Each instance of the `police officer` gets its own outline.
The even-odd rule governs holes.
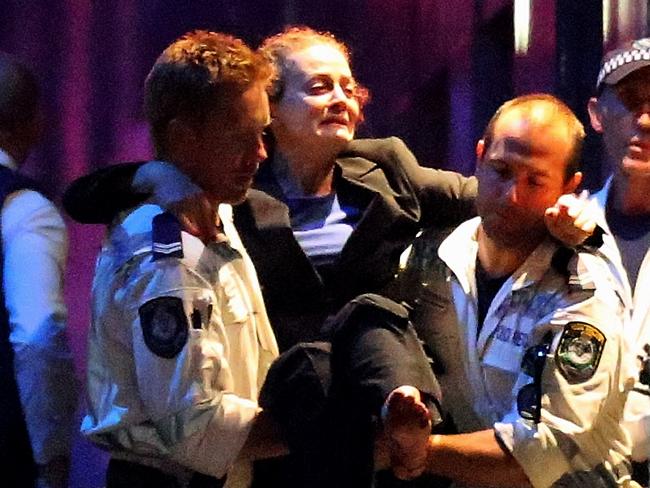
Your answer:
[[[427,455],[423,468],[471,486],[627,486],[630,482],[626,456],[630,445],[621,424],[624,400],[631,385],[631,374],[623,352],[623,305],[615,292],[606,263],[595,255],[562,247],[549,238],[543,224],[544,211],[561,193],[572,192],[582,177],[576,170],[584,128],[564,104],[550,95],[529,95],[505,103],[493,117],[482,140],[477,144],[478,217],[459,226],[444,240],[424,269],[416,321],[417,332],[431,350],[443,393],[443,402],[462,434],[430,436],[426,441]]]
[[[84,435],[112,452],[106,480],[108,487],[221,487],[228,472],[228,486],[247,486],[250,473],[245,459],[284,451],[284,446],[264,413],[257,406],[258,392],[271,362],[277,355],[277,346],[267,318],[255,272],[232,223],[231,204],[243,200],[259,163],[266,155],[261,134],[270,121],[266,88],[272,71],[266,59],[233,37],[206,31],[194,31],[173,42],[158,58],[145,83],[145,107],[158,158],[171,162],[203,189],[219,218],[217,238],[207,244],[183,232],[175,218],[155,205],[143,204],[121,216],[112,226],[99,256],[93,288],[93,321],[89,338],[88,383],[89,409],[81,427]]]
[[[630,354],[637,359],[640,370],[639,381],[630,395],[626,410],[626,423],[633,438],[633,458],[638,461],[646,460],[650,455],[650,396],[648,370],[650,366],[650,302],[647,297],[650,292],[650,201],[648,197],[650,190],[650,37],[626,43],[604,56],[597,82],[597,96],[591,99],[588,106],[593,128],[603,135],[605,150],[605,165],[612,170],[612,174],[601,191],[594,198],[601,210],[599,225],[605,230],[601,250],[611,261],[627,308],[631,313],[631,322],[626,326],[630,342],[634,347]],[[646,485],[648,481],[647,467],[639,465],[639,473]]]
[[[158,158],[169,162],[202,188],[218,216],[217,236],[206,243],[182,230],[176,218],[156,205],[145,203],[123,213],[113,222],[99,256],[93,287],[93,320],[89,337],[88,380],[89,409],[81,428],[86,436],[112,453],[107,474],[107,488],[203,488],[223,485],[244,488],[250,484],[250,460],[287,452],[275,422],[282,417],[295,425],[314,408],[314,399],[303,395],[287,406],[284,394],[295,385],[280,374],[277,383],[266,384],[268,411],[258,408],[258,394],[278,350],[265,310],[255,271],[233,224],[232,206],[244,198],[260,161],[266,157],[261,135],[269,122],[269,108],[265,90],[272,72],[266,58],[250,50],[241,41],[221,34],[196,30],[175,41],[158,58],[145,83],[145,107]],[[435,385],[425,358],[406,326],[405,311],[388,306],[377,313],[400,323],[383,328],[395,347],[387,352],[383,342],[363,349],[363,360],[392,362],[393,356],[413,350],[422,354],[408,362],[423,365],[409,375],[408,383],[422,388],[419,377],[433,397]],[[346,484],[323,485],[323,479],[302,486],[360,486],[352,476],[358,475],[372,484],[373,432],[354,435],[360,431],[348,409],[347,397],[341,395],[337,412],[350,428],[349,439],[363,444],[345,466],[328,464]],[[384,398],[404,380],[399,376],[369,382],[364,391],[376,392],[375,411],[379,411]],[[291,355],[275,365],[295,378]],[[307,456],[323,448],[311,449],[309,432],[299,431]],[[329,350],[324,348],[322,382],[329,381]],[[354,324],[344,343],[357,343]],[[330,407],[327,388],[323,395],[323,408]],[[355,397],[363,414],[371,409]],[[352,372],[343,365],[341,378]],[[375,370],[364,363],[358,369]],[[408,394],[419,399],[418,389]],[[312,457],[315,467],[324,463]],[[369,414],[362,419],[371,427]],[[269,416],[276,407],[274,420]]]

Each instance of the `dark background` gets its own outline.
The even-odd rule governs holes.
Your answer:
[[[359,135],[377,137],[397,135],[405,139],[423,165],[453,169],[470,175],[474,170],[474,146],[492,113],[504,101],[516,95],[537,91],[551,92],[566,100],[588,127],[585,105],[593,89],[602,52],[622,41],[646,35],[648,22],[647,0],[531,0],[530,45],[527,54],[515,54],[513,46],[513,1],[493,0],[166,0],[0,0],[0,49],[19,57],[37,73],[43,88],[43,103],[48,123],[45,138],[26,165],[25,171],[42,182],[56,201],[69,181],[91,170],[118,161],[146,159],[152,154],[141,111],[142,85],[147,72],[164,47],[185,31],[200,27],[235,34],[253,45],[288,24],[303,24],[332,32],[352,47],[355,76],[371,89],[373,97]],[[104,230],[100,227],[80,226],[69,222],[70,252],[66,289],[69,312],[69,329],[80,379],[84,376],[89,297],[94,259]],[[80,439],[75,446],[72,487],[91,488],[102,486],[105,455]],[[607,170],[600,167],[598,138],[590,130],[583,162],[588,187],[597,187]]]

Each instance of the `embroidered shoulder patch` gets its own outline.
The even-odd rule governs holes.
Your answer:
[[[565,325],[555,356],[556,365],[561,373],[569,383],[576,384],[589,380],[597,369],[604,347],[606,340],[605,336],[595,327],[583,322],[570,322]]]
[[[144,341],[149,350],[159,357],[171,359],[178,355],[187,342],[189,325],[187,317],[184,311],[182,299],[176,297],[160,297],[148,301],[139,308],[139,313]]]

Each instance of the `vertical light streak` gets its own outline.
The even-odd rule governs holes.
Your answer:
[[[609,44],[611,32],[611,0],[603,0],[602,7],[602,23],[603,45],[606,46]]]
[[[524,55],[528,53],[531,29],[531,4],[532,0],[514,0],[514,32],[515,54],[520,55]]]
[[[641,2],[637,0],[631,2],[628,0],[618,0],[618,33],[624,33],[624,35],[631,35],[632,38],[636,37],[634,33],[635,16],[638,10],[638,7]]]

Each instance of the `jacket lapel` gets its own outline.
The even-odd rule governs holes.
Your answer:
[[[362,215],[354,231],[343,248],[339,261],[340,266],[368,267],[375,268],[378,259],[390,258],[397,263],[397,256],[392,255],[400,253],[412,239],[417,231],[420,214],[417,199],[413,194],[405,195],[396,194],[377,164],[360,157],[341,158],[337,164],[338,177],[336,181],[337,193],[342,204],[351,204],[362,210]],[[402,228],[403,242],[395,243],[386,237],[391,234],[395,234],[394,226],[398,223]],[[370,248],[373,252],[369,253]]]
[[[299,301],[307,297],[310,303],[323,296],[323,283],[311,263],[295,239],[290,224],[288,207],[279,200],[261,191],[251,190],[246,201],[235,208],[234,219],[244,245],[255,265],[263,291],[268,302],[272,303],[280,300]]]

